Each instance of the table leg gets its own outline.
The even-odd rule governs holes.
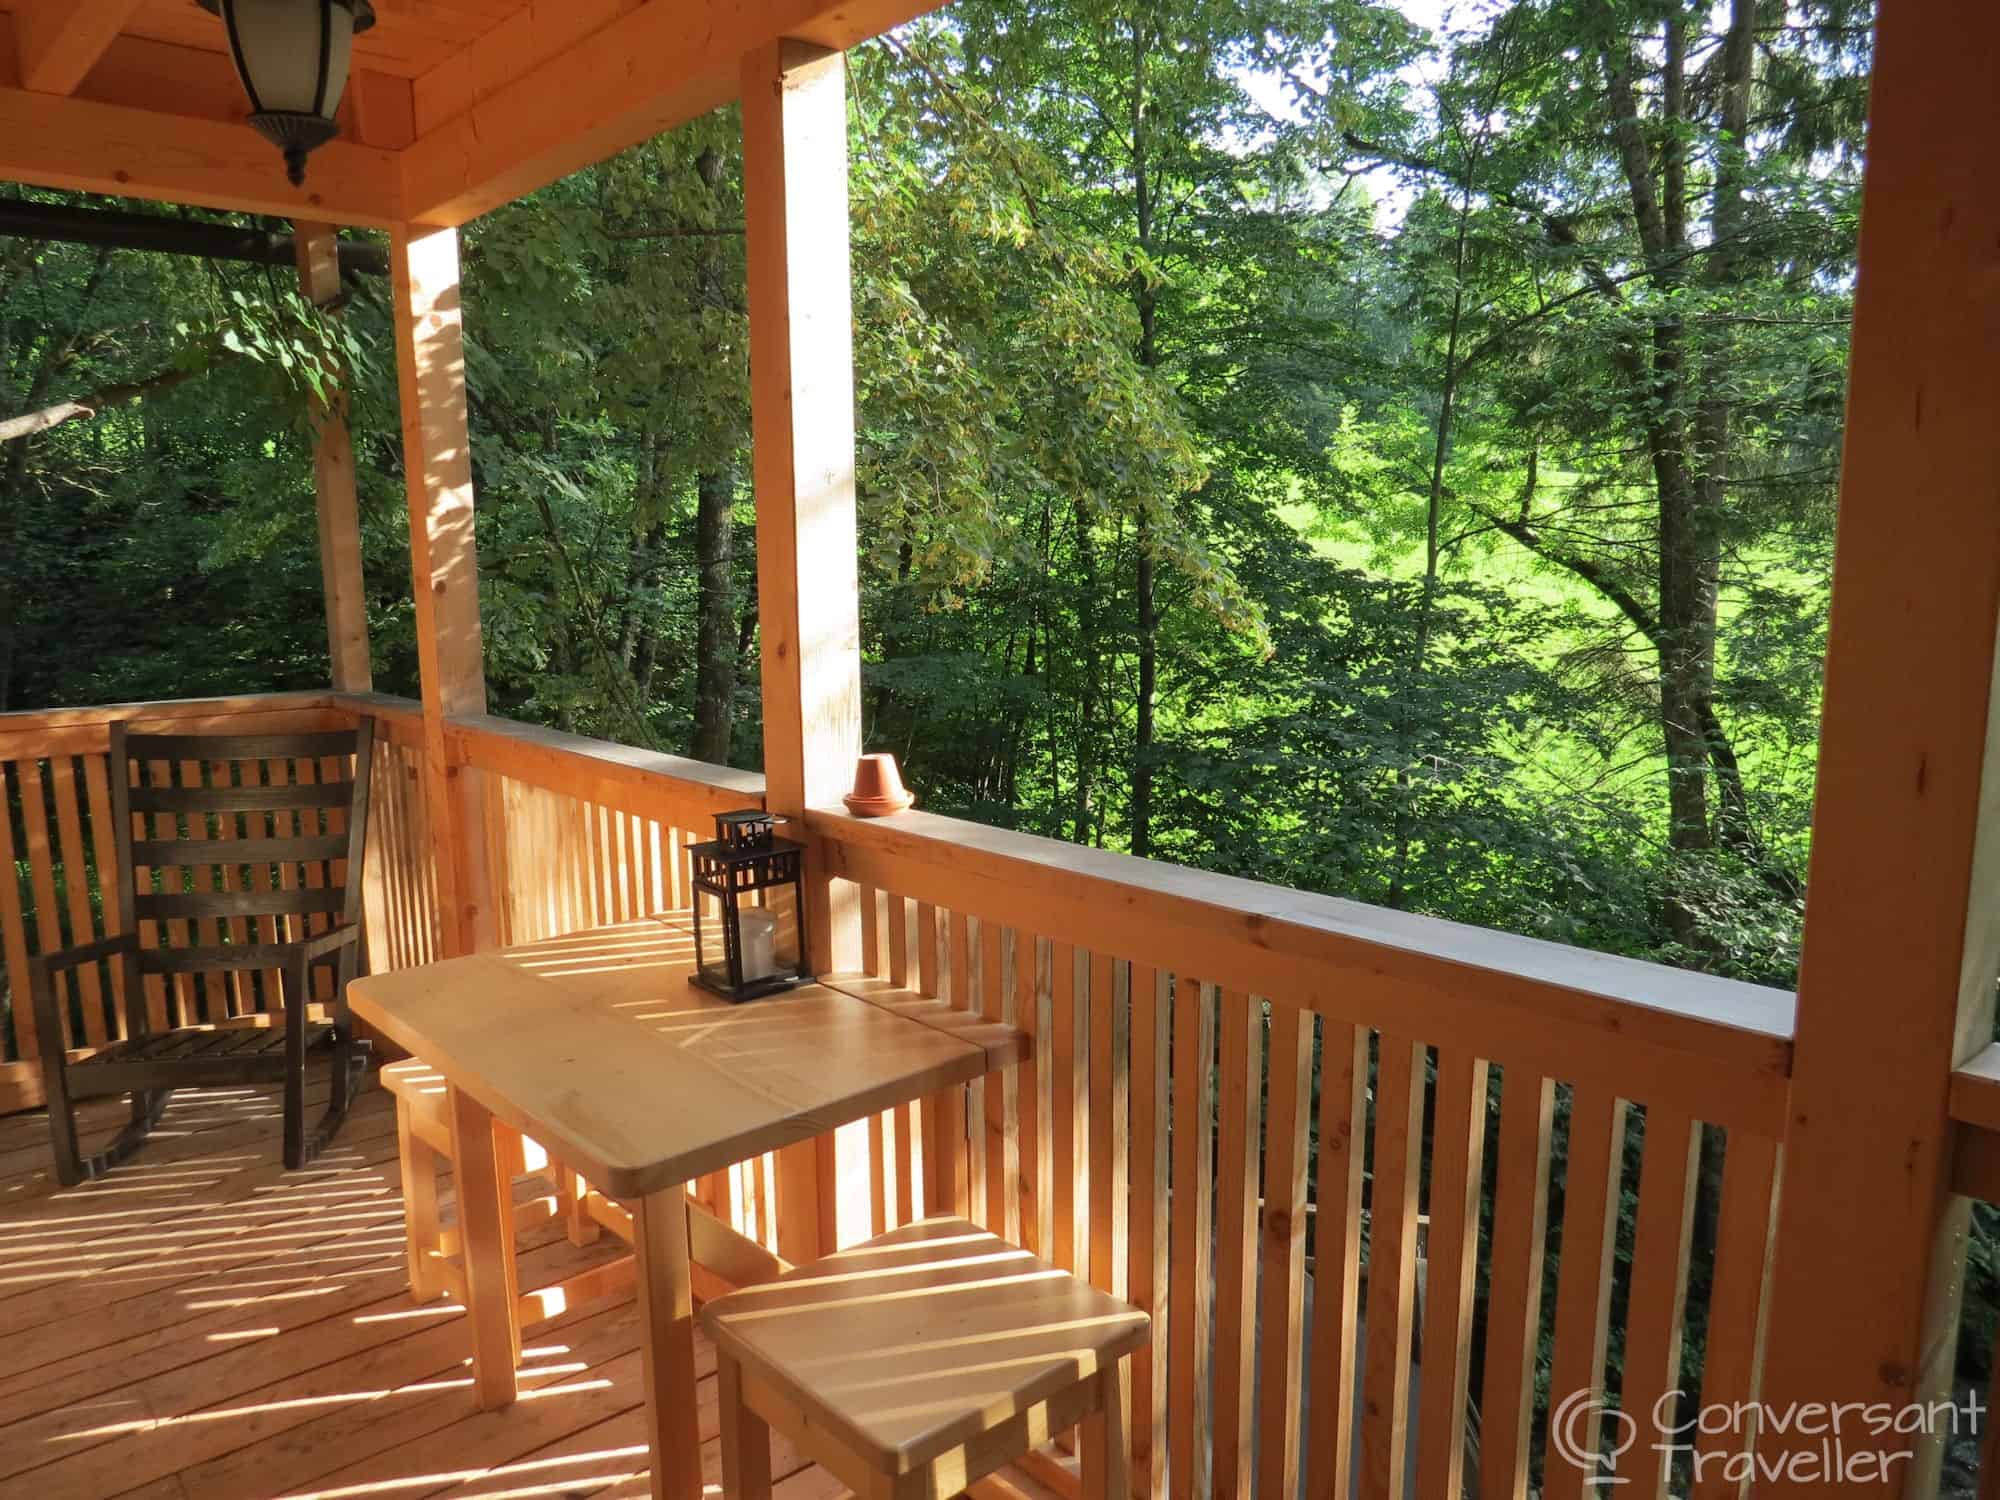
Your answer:
[[[503,1175],[503,1158],[496,1146],[494,1117],[477,1100],[454,1086],[450,1092],[458,1209],[469,1319],[472,1328],[475,1384],[479,1408],[488,1410],[510,1404],[517,1396],[515,1359],[516,1279],[512,1242],[511,1179]]]
[[[684,1186],[676,1185],[650,1193],[635,1204],[634,1232],[653,1494],[656,1500],[699,1500],[703,1493],[698,1423],[691,1271]]]

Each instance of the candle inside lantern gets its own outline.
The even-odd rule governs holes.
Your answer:
[[[773,912],[762,908],[746,908],[739,912],[739,930],[742,948],[742,974],[746,982],[772,977],[777,971],[776,952],[777,917]]]

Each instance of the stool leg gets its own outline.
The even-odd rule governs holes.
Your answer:
[[[440,1240],[437,1183],[437,1164],[434,1152],[414,1132],[409,1105],[400,1096],[397,1101],[397,1134],[411,1297],[420,1304],[434,1299],[447,1290],[435,1270],[434,1259]]]
[[[770,1500],[771,1492],[769,1431],[766,1423],[742,1401],[740,1364],[734,1358],[718,1352],[718,1399],[724,1487],[724,1500]]]
[[[590,1188],[582,1175],[556,1165],[557,1181],[561,1184],[560,1193],[566,1216],[566,1233],[571,1244],[580,1247],[596,1243],[601,1227],[589,1211],[587,1201]]]
[[[1132,1493],[1128,1433],[1128,1392],[1123,1359],[1111,1364],[1098,1375],[1101,1391],[1100,1407],[1079,1424],[1082,1471],[1082,1493],[1086,1500],[1131,1500]]]

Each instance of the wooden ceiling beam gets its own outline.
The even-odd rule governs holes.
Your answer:
[[[0,87],[0,179],[53,188],[126,196],[349,225],[386,227],[401,221],[397,154],[338,139],[313,152],[303,189],[289,185],[279,153],[243,123],[161,113],[85,99]]]
[[[16,7],[14,19],[20,77],[23,87],[34,92],[62,95],[73,93],[136,10],[141,0],[25,0]]]
[[[740,60],[755,48],[784,37],[842,50],[935,8],[935,0],[773,0],[757,5],[697,6],[674,0],[650,0],[625,12],[557,55],[536,61],[496,55],[482,59],[486,74],[456,82],[470,102],[463,111],[423,132],[403,155],[404,200],[412,222],[455,226],[737,97]]]

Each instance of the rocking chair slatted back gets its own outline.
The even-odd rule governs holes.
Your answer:
[[[368,818],[368,762],[373,746],[373,721],[365,718],[351,731],[227,736],[129,733],[121,723],[111,726],[111,790],[125,908],[147,938],[139,957],[143,973],[178,975],[236,973],[249,992],[229,1008],[278,1008],[277,968],[288,945],[361,920],[360,871]],[[350,945],[315,965],[315,997],[324,999],[351,978],[357,951]],[[169,1027],[215,1018],[191,1013],[195,990],[184,982],[165,995]]]

